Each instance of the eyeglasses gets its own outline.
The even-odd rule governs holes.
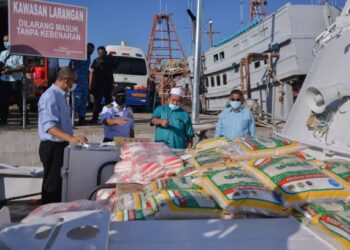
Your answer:
[[[239,98],[237,99],[231,99],[231,101],[241,101],[241,99]]]

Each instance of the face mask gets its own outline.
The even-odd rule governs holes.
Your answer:
[[[176,110],[180,108],[180,106],[178,105],[173,104],[169,103],[169,108],[172,110]]]
[[[9,47],[9,42],[4,42],[4,46],[7,50]]]
[[[119,105],[123,105],[125,103],[126,97],[124,96],[117,96],[119,97],[115,97],[115,99],[114,99],[117,104]]]
[[[74,91],[76,89],[77,85],[76,83],[73,83],[72,87],[69,88],[69,91]]]
[[[232,108],[236,110],[240,108],[241,106],[241,102],[239,101],[230,101],[229,103]]]

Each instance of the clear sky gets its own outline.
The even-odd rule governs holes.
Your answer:
[[[147,53],[153,19],[154,14],[160,12],[161,5],[163,11],[173,13],[173,20],[176,26],[178,34],[187,56],[191,54],[191,26],[189,18],[186,12],[187,7],[191,9],[193,13],[196,13],[196,0],[54,0],[54,2],[58,2],[88,7],[88,41],[93,42],[96,46],[112,44],[119,44],[123,40],[130,46],[142,48],[145,54]],[[203,0],[203,30],[207,30],[207,24],[209,19],[213,19],[213,30],[221,33],[214,36],[214,42],[219,40],[235,32],[240,26],[240,0]],[[319,0],[268,0],[267,12],[271,13],[290,1],[293,4],[309,4],[323,2]],[[245,22],[247,24],[249,8],[249,0],[242,0],[243,4]],[[208,35],[203,35],[203,50],[207,49],[209,45],[209,39]],[[335,4],[341,8],[344,4],[345,0],[329,0],[331,4]]]

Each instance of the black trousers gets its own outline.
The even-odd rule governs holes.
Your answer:
[[[0,123],[5,124],[7,123],[8,114],[10,102],[11,94],[11,85],[6,82],[0,81]]]
[[[7,123],[9,108],[11,102],[15,103],[17,105],[20,112],[21,118],[22,119],[23,110],[22,87],[22,82],[20,81],[9,82],[7,81],[1,81],[0,84],[0,122],[3,123]],[[27,116],[26,118],[28,122],[28,115],[26,112]]]
[[[64,152],[64,148],[69,144],[65,142],[41,141],[39,148],[39,153],[40,159],[43,164],[44,169],[44,173],[42,187],[42,201],[44,204],[56,202],[60,202],[61,200],[62,181],[61,174],[61,168],[63,165]]]
[[[101,103],[103,96],[105,100],[105,104],[109,104],[112,102],[112,98],[111,94],[113,86],[109,86],[107,87],[102,88],[104,89],[100,89],[93,91],[94,100],[93,107],[93,120],[97,121],[98,119],[99,114],[102,110],[102,106]]]

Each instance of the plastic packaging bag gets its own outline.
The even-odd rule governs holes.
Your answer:
[[[130,143],[127,143],[122,146],[121,151],[121,158],[127,160],[132,159],[132,156],[139,152],[158,152],[160,151],[167,152],[171,153],[170,149],[163,143],[147,142],[134,142]]]
[[[264,186],[263,184],[247,174],[240,169],[235,168],[207,173],[206,177],[200,178],[202,182],[203,187],[220,206],[223,210],[231,212],[242,212],[258,214],[262,214],[268,216],[277,216],[286,215],[286,210],[282,205],[281,197]]]
[[[202,173],[220,170],[227,169],[225,168],[232,167],[240,165],[234,161],[230,160],[231,159],[214,151],[207,151],[199,154],[198,154],[192,158],[192,162],[194,166],[198,169],[200,173]]]
[[[306,148],[306,146],[290,140],[271,137],[243,137],[235,140],[226,142],[225,144],[217,148],[217,152],[219,152],[236,161],[246,160],[250,159],[275,156],[288,154],[302,150]]]
[[[124,160],[117,162],[114,169],[114,172],[119,175],[126,173],[130,173],[130,172],[134,171],[134,165],[132,161],[128,160]]]
[[[330,202],[312,203],[304,205],[295,209],[304,215],[307,220],[312,223],[307,226],[312,230],[323,238],[325,233],[329,235],[333,246],[340,248],[350,249],[350,204],[341,201],[339,202]]]
[[[114,206],[116,191],[116,189],[114,188],[105,188],[107,189],[102,189],[97,192],[96,196],[96,200],[109,200],[112,207]],[[110,184],[117,183],[122,181],[121,177],[116,174],[114,174],[107,180],[106,184]]]
[[[153,214],[153,211],[150,209],[126,209],[124,210],[118,210],[114,212],[111,216],[111,221],[121,222],[124,221],[131,221],[144,220],[152,218]]]
[[[342,185],[339,182],[323,173],[318,167],[311,164],[307,161],[301,159],[294,155],[293,155],[268,158],[265,158],[247,161],[242,163],[250,173],[251,173],[271,189],[279,193],[282,197],[284,201],[284,205],[288,207],[293,207],[307,203],[329,201],[327,202],[343,200],[350,195],[350,192]]]
[[[183,189],[181,190],[163,190],[155,194],[150,197],[150,203],[152,207],[155,212],[154,217],[158,219],[200,219],[221,218],[223,215],[223,210],[217,205],[215,201],[210,198],[206,193],[200,190],[187,190]]]
[[[315,219],[318,220],[318,217],[322,216],[324,214],[331,214],[335,212],[348,211],[350,212],[350,204],[348,204],[342,201],[338,201],[340,202],[328,202],[312,203],[306,204],[302,206],[296,208],[296,210],[302,214],[309,220],[315,222]]]
[[[149,207],[146,202],[145,196],[143,192],[139,192],[135,193],[130,193],[120,194],[116,199],[115,206],[115,210],[118,210],[141,209]]]
[[[205,151],[217,148],[218,147],[224,145],[227,140],[224,138],[212,138],[204,140],[203,140],[198,143],[195,148],[197,153],[204,151]]]
[[[198,177],[200,175],[198,169],[194,166],[189,166],[185,167],[179,170],[176,174],[176,176],[191,176],[195,177],[196,176]]]
[[[194,190],[199,188],[192,182],[192,181],[191,177],[175,177],[171,178],[163,178],[153,181],[149,184],[145,186],[144,191],[147,197],[153,194],[162,190],[171,190],[186,189],[190,189]]]
[[[346,249],[350,249],[350,211],[345,211],[341,212],[335,212],[332,214],[323,214],[323,215],[319,217],[317,225],[334,239],[338,242]]]

